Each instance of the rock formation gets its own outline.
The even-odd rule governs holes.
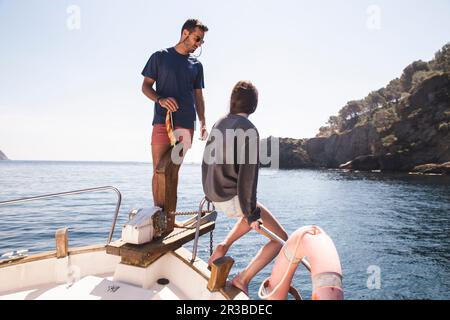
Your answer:
[[[8,160],[7,156],[0,150],[0,160]]]

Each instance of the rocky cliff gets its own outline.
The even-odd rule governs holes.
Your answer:
[[[440,73],[424,80],[413,89],[408,96],[394,104],[389,104],[378,110],[373,111],[370,119],[375,119],[358,124],[351,129],[325,137],[298,140],[292,139],[280,139],[280,167],[288,169],[317,167],[338,168],[361,170],[378,170],[411,171],[443,173],[449,172],[450,152],[450,73]],[[381,112],[395,114],[388,122],[380,126],[375,116]]]
[[[8,159],[4,153],[0,150],[0,160],[8,160]]]

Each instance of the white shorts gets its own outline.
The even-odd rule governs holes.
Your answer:
[[[222,212],[227,216],[230,217],[235,217],[240,218],[244,217],[244,215],[240,205],[238,196],[236,195],[231,199],[227,201],[223,202],[213,202],[215,209]]]

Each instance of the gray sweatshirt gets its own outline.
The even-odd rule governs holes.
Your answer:
[[[231,199],[235,196],[238,196],[241,208],[249,224],[254,221],[260,218],[260,209],[256,207],[257,201],[256,197],[259,166],[259,135],[255,126],[245,117],[239,115],[229,114],[221,119],[214,125],[208,138],[203,157],[202,168],[202,180],[204,193],[209,200],[215,202],[223,202]]]

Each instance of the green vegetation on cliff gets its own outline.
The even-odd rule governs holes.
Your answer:
[[[292,139],[280,139],[280,168],[299,168],[316,167],[339,168],[359,170],[410,171],[442,173],[450,173],[450,42],[435,54],[435,58],[430,62],[416,61],[405,68],[401,77],[393,80],[385,87],[371,93],[363,99],[349,102],[335,115],[330,117],[327,126],[322,127],[315,138],[298,140]]]
[[[362,125],[371,124],[381,133],[388,130],[392,125],[400,120],[399,111],[399,107],[403,101],[419,88],[422,83],[428,79],[436,76],[450,73],[450,43],[447,43],[443,48],[436,53],[434,59],[428,62],[420,61],[415,61],[404,69],[401,77],[393,80],[385,87],[370,93],[364,99],[351,101],[339,110],[338,115],[330,116],[326,125],[320,128],[316,137],[329,137],[334,134],[340,134]],[[443,128],[448,124],[444,123]]]

